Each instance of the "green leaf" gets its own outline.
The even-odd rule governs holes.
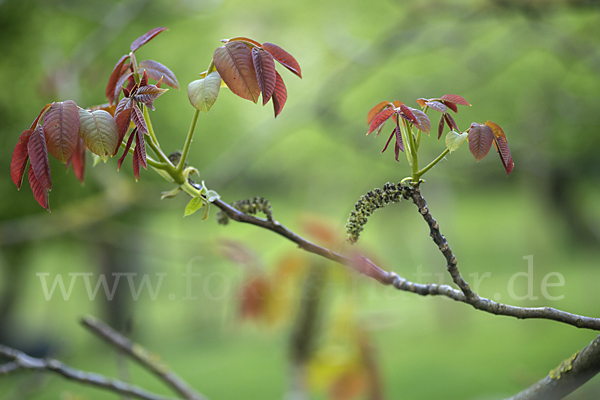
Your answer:
[[[181,186],[179,186],[174,189],[170,191],[161,193],[161,200],[164,199],[168,198],[168,199],[176,197],[182,190]]]
[[[184,216],[188,216],[193,214],[205,205],[205,201],[200,197],[193,197],[185,207]]]
[[[86,110],[80,109],[79,114],[80,119],[79,134],[82,139],[91,152],[97,155],[106,163],[109,157],[115,154],[119,145],[119,133],[116,122],[110,114],[103,110],[98,110],[91,112]]]
[[[458,149],[463,143],[467,138],[468,134],[467,132],[461,134],[453,130],[448,132],[445,139],[445,143],[448,149],[452,152]]]
[[[217,71],[213,71],[204,78],[191,82],[188,86],[188,97],[190,102],[193,107],[201,111],[208,112],[217,99],[221,85],[221,77]]]

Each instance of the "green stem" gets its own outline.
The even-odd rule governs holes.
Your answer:
[[[151,121],[148,111],[148,108],[145,106],[143,106],[143,110],[144,118],[146,122],[148,129],[148,137],[147,144],[153,151],[159,159],[160,161],[169,165],[174,168],[174,167],[169,159],[163,152],[156,137]]]
[[[425,167],[421,170],[417,171],[416,175],[416,177],[414,173],[413,175],[416,179],[417,182],[424,173],[425,173],[433,167],[447,155],[450,151],[447,147],[440,155]]]
[[[179,162],[176,168],[176,172],[181,173],[183,172],[184,168],[187,158],[193,137],[200,111],[196,109],[187,135],[181,157]]]

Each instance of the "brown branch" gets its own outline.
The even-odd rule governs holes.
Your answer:
[[[80,383],[85,384],[120,394],[130,396],[144,400],[176,400],[171,398],[166,397],[152,393],[133,385],[98,374],[83,371],[72,368],[55,359],[42,359],[31,357],[24,353],[12,348],[0,344],[0,355],[1,355],[13,361],[4,364],[0,366],[0,375],[6,374],[20,370],[32,370],[46,372],[52,372],[60,375],[67,379],[76,381]]]
[[[409,188],[408,194],[419,208],[421,214],[429,225],[432,232],[432,237],[446,258],[448,265],[448,269],[454,281],[461,290],[457,290],[448,285],[426,284],[413,283],[392,272],[388,272],[380,268],[368,259],[360,256],[352,257],[338,253],[310,242],[287,228],[273,218],[268,220],[248,215],[219,199],[212,203],[219,208],[231,219],[242,223],[246,223],[272,231],[295,243],[301,248],[306,251],[350,267],[386,285],[392,285],[397,289],[422,295],[441,295],[470,305],[476,309],[497,315],[509,316],[521,319],[547,319],[572,325],[576,327],[600,331],[600,319],[577,315],[549,307],[538,307],[534,308],[518,307],[495,302],[489,299],[481,297],[471,290],[460,274],[457,268],[456,260],[439,229],[438,225],[429,212],[424,199],[418,190]]]
[[[600,372],[600,336],[598,336],[587,346],[580,351],[564,361],[544,378],[527,389],[506,400],[556,400],[561,399],[569,394],[584,384]]]
[[[131,341],[98,319],[89,316],[82,319],[82,324],[92,332],[136,361],[163,381],[186,400],[206,400],[206,398],[197,392],[191,387],[180,377],[167,366],[160,361],[158,357],[147,350],[138,344]]]

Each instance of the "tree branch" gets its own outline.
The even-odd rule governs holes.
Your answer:
[[[0,366],[0,375],[7,374],[21,369],[28,370],[33,370],[45,372],[53,372],[62,376],[67,379],[93,386],[120,394],[130,396],[144,400],[176,400],[146,391],[136,386],[95,373],[86,372],[72,368],[55,359],[41,359],[31,357],[24,353],[12,348],[0,344],[0,355],[13,360]]]
[[[556,400],[561,399],[569,394],[584,384],[600,372],[600,336],[598,336],[587,346],[580,351],[564,361],[544,378],[527,389],[506,400]]]
[[[386,285],[392,285],[397,289],[418,294],[423,296],[432,295],[441,295],[470,305],[476,309],[497,315],[511,316],[521,319],[547,319],[572,325],[576,327],[600,331],[600,319],[582,316],[555,309],[550,307],[541,307],[531,308],[512,306],[495,302],[489,299],[481,297],[472,291],[467,282],[463,279],[458,270],[456,260],[443,236],[439,230],[439,226],[430,214],[425,201],[417,188],[407,188],[407,196],[414,201],[423,217],[430,227],[433,240],[447,260],[447,267],[454,281],[461,290],[457,290],[448,285],[426,284],[413,283],[392,272],[385,271],[363,256],[348,256],[317,245],[300,236],[272,218],[267,220],[243,213],[232,206],[219,199],[212,202],[230,218],[238,222],[251,224],[274,232],[295,243],[301,248],[306,251],[350,267]]]
[[[163,381],[186,400],[206,400],[206,398],[197,392],[191,387],[180,377],[167,366],[161,362],[159,358],[138,344],[131,341],[98,319],[89,316],[82,319],[82,324],[92,332],[110,344],[128,355],[142,366],[151,372]]]

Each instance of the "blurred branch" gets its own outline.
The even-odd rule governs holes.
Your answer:
[[[92,332],[136,361],[142,366],[154,374],[163,381],[186,400],[205,400],[207,399],[190,387],[184,380],[171,370],[156,356],[138,344],[131,341],[99,320],[89,316],[82,319],[82,324]]]
[[[111,391],[120,394],[134,397],[145,400],[173,400],[173,399],[158,395],[144,390],[136,386],[125,383],[99,374],[81,371],[70,367],[55,359],[42,359],[31,357],[24,353],[12,348],[0,344],[0,355],[14,361],[0,365],[0,376],[19,370],[31,370],[56,373],[67,379],[76,381],[80,383]]]
[[[428,210],[425,200],[421,195],[419,188],[406,188],[406,195],[413,200],[418,207],[420,212],[430,227],[432,237],[447,261],[449,271],[454,281],[462,290],[457,290],[448,285],[426,284],[413,283],[392,272],[385,271],[363,256],[357,256],[351,257],[317,245],[298,235],[274,219],[262,219],[244,213],[219,199],[212,203],[220,209],[232,220],[257,226],[274,232],[295,243],[304,250],[350,267],[386,285],[392,285],[397,289],[418,294],[423,296],[432,295],[441,295],[473,306],[475,309],[497,315],[511,316],[521,319],[546,319],[564,323],[580,328],[596,330],[600,331],[600,319],[578,315],[555,309],[551,307],[538,307],[532,308],[512,306],[496,302],[479,296],[470,289],[468,284],[461,276],[456,265],[456,259],[452,253],[445,239],[439,230],[439,226]]]
[[[506,400],[556,400],[561,399],[569,394],[584,384],[600,372],[600,336],[598,336],[587,346],[580,351],[564,361],[544,378],[527,389]]]

